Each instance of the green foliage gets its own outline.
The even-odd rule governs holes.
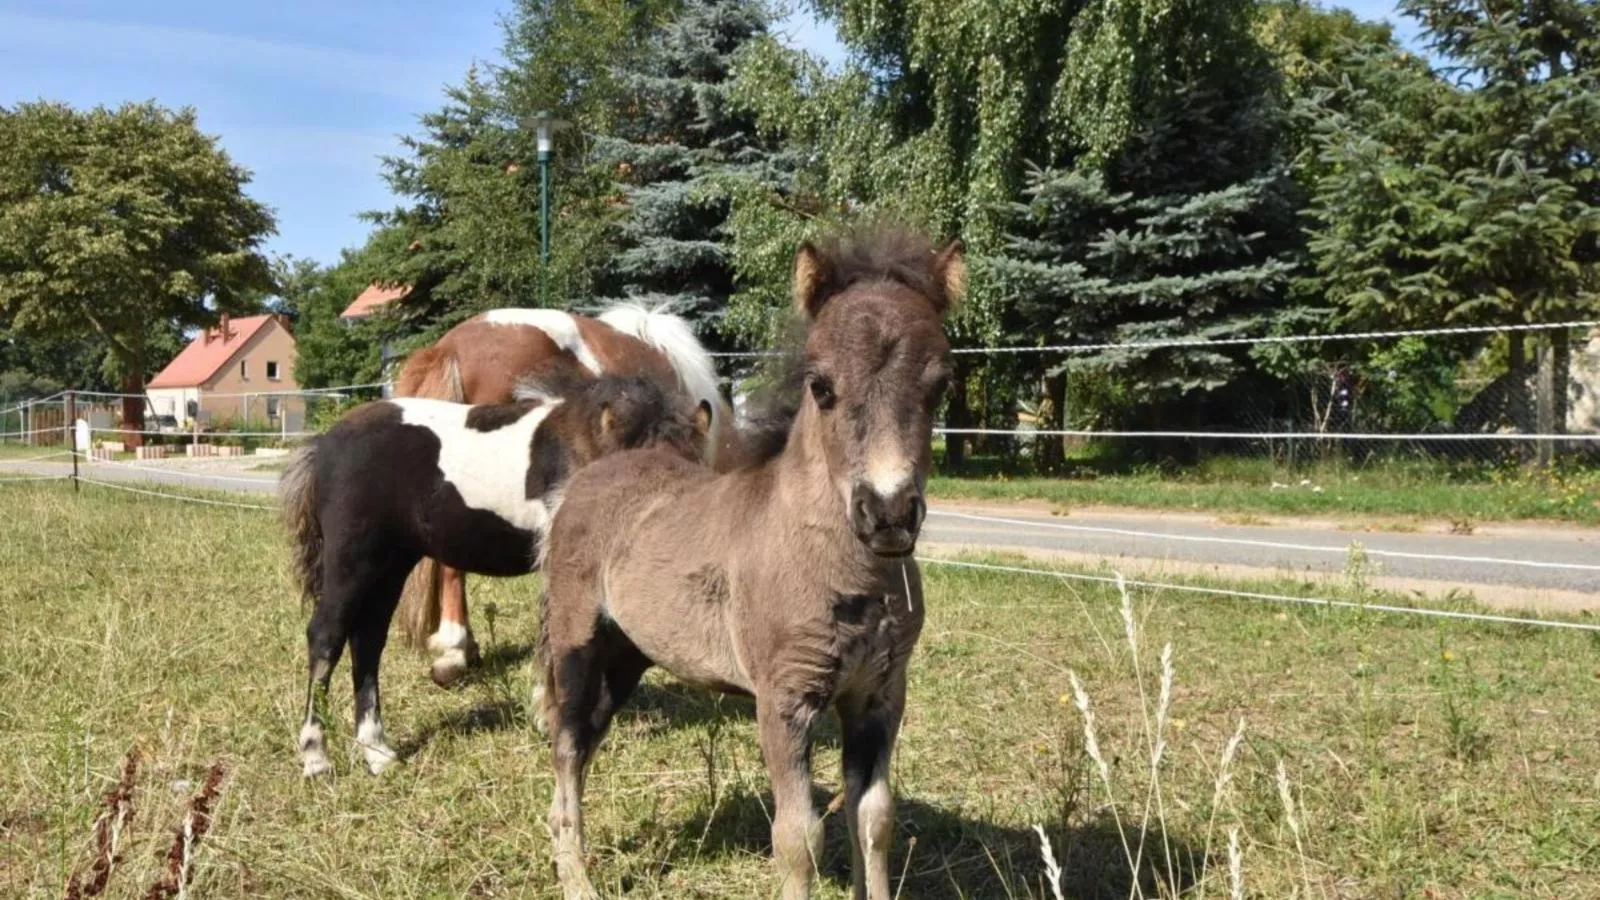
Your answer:
[[[1087,4],[1075,20],[1051,110],[1058,131],[1066,133],[1088,166],[1110,167],[1138,143],[1149,140],[1151,124],[1182,118],[1189,126],[1204,126],[1206,119],[1182,113],[1197,85],[1218,95],[1217,110],[1252,106],[1272,78],[1267,56],[1253,33],[1256,0],[1096,0]]]
[[[59,103],[37,102],[0,110],[0,320],[20,338],[77,341],[90,331],[109,349],[108,359],[128,387],[139,388],[151,362],[170,354],[164,335],[210,322],[219,312],[250,312],[260,294],[271,288],[271,271],[258,246],[275,228],[270,211],[243,193],[250,176],[197,128],[193,110],[170,111],[149,103],[79,111]]]
[[[1021,185],[1024,160],[1050,160],[1061,136],[1050,117],[1036,113],[1049,108],[1065,59],[1072,6],[1008,0],[909,0],[900,4],[867,0],[821,0],[816,8],[837,22],[842,40],[858,54],[858,61],[835,75],[813,60],[769,42],[755,47],[741,64],[736,96],[755,111],[763,131],[781,137],[806,166],[792,195],[767,197],[758,211],[737,216],[742,233],[756,235],[763,251],[774,236],[803,233],[814,219],[877,210],[945,237],[962,236],[974,254],[989,252],[1000,245],[1000,210]],[[958,338],[988,342],[999,340],[1000,305],[985,283],[974,280],[962,314],[951,325]],[[765,287],[738,299],[770,297],[786,275],[761,265],[762,252],[737,262],[741,275],[758,276]],[[747,310],[742,321],[758,321],[763,315]],[[760,217],[802,221],[760,223]]]
[[[1294,261],[1282,242],[1273,240],[1293,215],[1284,195],[1282,173],[1269,172],[1253,180],[1201,193],[1136,197],[1131,191],[1113,192],[1099,173],[1040,169],[1031,175],[1024,202],[1013,205],[1014,228],[1010,254],[990,260],[986,269],[1009,302],[1013,330],[1039,341],[1118,342],[1231,337],[1257,332],[1273,316]],[[1099,370],[1125,382],[1135,402],[1172,398],[1229,384],[1245,366],[1246,354],[1210,348],[1114,349],[1073,356],[1074,369]]]
[[[753,115],[729,99],[735,59],[746,44],[766,32],[768,12],[755,0],[688,0],[676,14],[650,34],[639,57],[616,71],[618,108],[612,133],[596,138],[595,155],[617,180],[619,192],[612,197],[622,211],[615,225],[616,250],[605,265],[599,288],[602,293],[667,303],[694,322],[703,339],[716,335],[734,287],[729,216],[735,191],[776,190],[784,183],[787,166],[773,155],[757,132]]]
[[[1481,4],[1442,2],[1405,2],[1402,9],[1421,20],[1436,50],[1452,61],[1439,73],[1401,52],[1369,52],[1354,63],[1348,87],[1325,98],[1317,124],[1317,141],[1326,173],[1313,188],[1311,246],[1324,289],[1348,322],[1385,324],[1551,320],[1593,309],[1598,286],[1594,245],[1600,230],[1600,194],[1591,160],[1600,149],[1600,72],[1592,63],[1600,47],[1600,12],[1589,4],[1555,3],[1542,16],[1518,3],[1495,3],[1492,17]]]
[[[302,268],[295,284],[295,305],[299,313],[295,331],[297,354],[295,376],[301,387],[314,388],[376,383],[382,377],[381,347],[398,326],[389,315],[381,315],[355,320],[341,319],[341,313],[367,285],[365,267],[360,254],[347,252],[338,266],[313,271]]]

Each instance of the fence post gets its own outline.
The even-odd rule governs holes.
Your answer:
[[[72,476],[74,492],[78,493],[81,489],[79,478],[79,460],[78,431],[76,423],[76,411],[75,392],[68,390],[65,395],[64,401],[66,424],[68,431],[68,444],[71,450],[73,472]]]

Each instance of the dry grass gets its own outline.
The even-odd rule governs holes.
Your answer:
[[[1118,592],[1029,577],[931,568],[928,629],[913,665],[910,708],[895,766],[900,809],[894,872],[905,871],[904,897],[1051,897],[1036,823],[1051,842],[1063,896],[1366,897],[1600,897],[1600,749],[1593,734],[1600,693],[1600,642],[1586,634],[1405,620],[1366,614],[1134,593],[1125,613]],[[384,778],[371,778],[343,751],[331,780],[301,782],[292,744],[303,686],[303,624],[273,516],[44,485],[0,489],[0,608],[13,612],[0,653],[0,897],[61,897],[71,875],[93,869],[97,834],[133,747],[141,755],[104,897],[141,897],[170,877],[175,846],[189,897],[553,897],[546,815],[551,787],[548,750],[526,718],[535,581],[475,582],[485,675],[455,693],[431,686],[422,661],[395,647],[385,671],[386,722],[407,762]],[[767,789],[746,701],[714,699],[652,675],[601,751],[588,792],[593,871],[607,897],[769,897]],[[843,823],[829,821],[822,897],[847,894]],[[838,785],[837,733],[829,724],[818,739],[819,807]],[[218,761],[227,771],[206,811],[204,840],[179,841]],[[332,747],[351,747],[348,676],[335,680]],[[1073,674],[1095,719],[1097,763],[1088,750]]]

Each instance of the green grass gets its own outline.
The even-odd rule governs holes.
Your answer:
[[[1544,473],[1492,467],[1457,467],[1425,462],[1375,464],[1361,468],[1332,464],[1291,468],[1263,458],[1212,458],[1188,467],[1121,470],[1080,466],[1065,476],[1047,478],[998,474],[933,478],[929,493],[941,499],[1042,500],[1060,506],[1113,506],[1222,513],[1338,517],[1394,517],[1459,522],[1550,520],[1600,525],[1600,470],[1576,467]]]
[[[1358,612],[1134,593],[1143,681],[1134,678],[1115,588],[930,566],[927,629],[917,654],[895,773],[900,805],[893,867],[908,897],[1047,897],[1033,824],[1043,824],[1066,871],[1067,896],[1126,898],[1130,879],[1115,821],[1136,834],[1149,782],[1143,757],[1144,712],[1157,702],[1160,645],[1174,641],[1175,678],[1160,785],[1167,840],[1188,896],[1227,897],[1225,831],[1238,827],[1250,897],[1600,897],[1600,747],[1593,730],[1600,699],[1600,641],[1585,633],[1428,621]],[[215,760],[227,767],[213,829],[195,852],[192,897],[555,897],[545,820],[552,785],[548,749],[526,718],[536,580],[475,581],[474,604],[489,663],[483,676],[457,692],[432,687],[421,658],[392,647],[384,674],[385,724],[407,763],[375,779],[351,759],[347,666],[335,681],[331,737],[338,774],[305,784],[292,750],[303,690],[303,622],[274,516],[52,485],[0,487],[0,607],[9,613],[0,653],[0,897],[60,897],[67,877],[90,859],[92,826],[131,746],[143,756],[107,897],[141,897],[158,874],[188,799]],[[653,674],[602,749],[587,791],[593,875],[607,897],[770,897],[767,811],[771,805],[747,701],[713,699]],[[1092,699],[1115,804],[1085,753],[1082,721],[1071,700],[1068,671],[1077,672]],[[843,823],[830,815],[820,897],[846,896]],[[837,734],[829,724],[818,738],[819,805],[838,784]],[[1210,802],[1221,749],[1242,717],[1246,734],[1219,806]],[[1283,762],[1301,834],[1291,833],[1274,773]],[[1166,849],[1154,831],[1144,857],[1165,868]]]
[[[13,442],[0,442],[0,461],[31,459],[49,454],[63,454],[70,448],[63,444],[34,446]]]

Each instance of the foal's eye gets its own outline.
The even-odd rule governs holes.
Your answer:
[[[812,395],[819,408],[825,410],[832,408],[836,400],[831,380],[824,376],[818,375],[812,375],[809,380],[809,387]]]
[[[950,377],[947,375],[942,375],[933,385],[928,396],[927,402],[931,406],[936,406],[945,397],[950,385]]]

